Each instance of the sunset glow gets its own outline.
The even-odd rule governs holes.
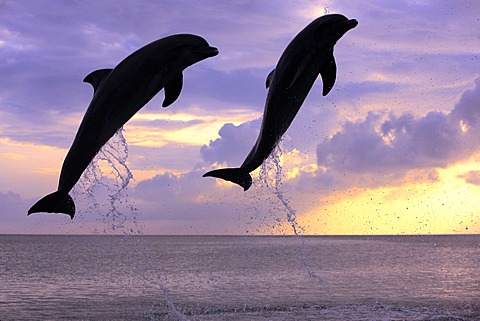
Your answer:
[[[479,3],[473,1],[424,1],[420,4],[409,1],[386,2],[380,1],[325,1],[320,4],[304,1],[284,1],[272,8],[253,1],[227,4],[211,1],[202,6],[187,2],[172,2],[167,5],[149,3],[134,11],[126,0],[115,4],[57,3],[54,10],[60,19],[51,19],[51,5],[40,6],[36,1],[6,2],[0,11],[0,118],[0,203],[3,209],[0,218],[0,233],[91,233],[104,213],[86,213],[73,220],[52,214],[25,215],[28,209],[39,197],[56,189],[62,163],[92,96],[92,88],[81,80],[94,69],[111,68],[132,52],[151,41],[176,33],[192,33],[200,35],[219,50],[219,55],[184,70],[184,87],[178,100],[167,108],[161,108],[163,90],[124,126],[124,135],[128,144],[127,164],[134,177],[126,191],[130,204],[137,209],[145,234],[293,234],[286,209],[277,199],[275,159],[269,161],[268,187],[254,171],[254,188],[246,192],[231,183],[201,176],[212,168],[240,166],[257,139],[266,96],[265,79],[292,38],[313,19],[326,13],[340,13],[359,21],[359,25],[343,37],[334,48],[337,70],[336,83],[328,97],[321,96],[322,81],[319,77],[280,145],[281,153],[276,155],[281,168],[281,193],[293,208],[302,234],[423,234],[480,233],[480,211],[477,204],[480,194],[480,91]],[[98,203],[108,204],[108,195],[96,194]],[[107,20],[102,12],[112,12]]]

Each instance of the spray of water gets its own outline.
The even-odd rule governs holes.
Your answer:
[[[121,128],[102,148],[87,168],[72,193],[77,202],[83,205],[87,204],[86,208],[81,208],[79,212],[97,216],[98,213],[106,213],[102,218],[98,225],[103,227],[104,234],[110,231],[126,234],[141,234],[142,229],[138,221],[138,211],[128,198],[128,185],[133,179],[133,175],[126,163],[128,155],[128,146],[123,134],[123,128]],[[108,202],[106,206],[97,201],[96,195],[102,195],[106,195]],[[130,220],[133,225],[128,231],[125,224]],[[96,230],[96,234],[100,234],[100,231]]]
[[[72,193],[77,204],[82,205],[79,209],[79,216],[85,213],[87,217],[100,217],[95,225],[94,232],[97,236],[114,233],[122,235],[120,246],[126,246],[127,242],[133,242],[133,252],[129,254],[134,275],[131,280],[126,280],[126,292],[139,287],[144,289],[157,285],[163,294],[172,317],[181,321],[189,321],[182,313],[176,309],[168,294],[168,289],[165,285],[167,280],[154,280],[146,274],[147,270],[157,270],[152,255],[145,247],[142,239],[133,236],[143,235],[143,226],[138,218],[139,212],[128,193],[128,186],[134,178],[132,173],[126,164],[128,156],[128,145],[121,128],[102,148],[85,171]],[[150,320],[156,320],[155,316],[157,311],[154,304],[147,313]],[[105,198],[109,199],[107,203],[97,200]],[[137,276],[141,275],[140,282]]]
[[[328,15],[330,11],[330,9],[328,5],[325,5],[323,10],[323,14],[326,15]]]
[[[288,199],[282,191],[282,171],[281,160],[282,152],[279,143],[267,160],[262,165],[260,169],[260,179],[267,188],[276,196],[283,206],[287,215],[287,221],[291,226],[295,237],[301,241],[301,254],[302,262],[310,277],[317,279],[317,281],[323,282],[323,279],[311,269],[307,257],[305,240],[301,235],[306,231],[298,222],[296,212],[292,207]],[[270,177],[270,172],[274,172],[273,181]]]
[[[298,223],[296,219],[296,211],[291,207],[287,198],[286,198],[281,190],[282,184],[282,170],[281,161],[282,153],[281,149],[278,145],[267,160],[262,165],[260,169],[260,179],[264,184],[280,201],[284,207],[287,213],[287,220],[293,229],[294,235],[298,237],[303,230],[303,229]],[[272,181],[269,174],[272,170],[275,176]]]

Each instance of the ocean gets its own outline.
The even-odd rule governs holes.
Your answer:
[[[422,236],[300,237],[272,236],[76,236],[0,235],[0,320],[220,320],[273,320],[480,320],[480,235]]]

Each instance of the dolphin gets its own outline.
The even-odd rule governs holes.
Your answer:
[[[188,34],[178,34],[159,39],[139,49],[124,59],[113,69],[102,69],[94,71],[85,77],[84,81],[93,85],[94,93],[92,100],[83,118],[71,147],[67,154],[62,167],[57,191],[42,198],[29,209],[27,215],[38,212],[59,213],[67,214],[73,219],[75,212],[75,204],[69,193],[80,178],[84,171],[101,148],[122,126],[163,88],[165,92],[165,96],[162,106],[166,107],[173,103],[179,96],[183,85],[183,70],[198,62],[218,54],[217,48],[209,46],[206,40],[199,36]]]
[[[334,46],[339,39],[348,31],[357,26],[358,22],[339,14],[331,14],[317,18],[302,30],[288,45],[279,60],[274,70],[267,76],[266,85],[269,89],[265,105],[264,113],[260,131],[257,141],[243,163],[239,168],[228,168],[212,170],[202,176],[220,178],[240,185],[245,191],[249,189],[252,183],[251,172],[257,168],[266,160],[290,125],[302,105],[319,74],[321,75],[323,83],[323,96],[327,95],[334,85],[336,78],[336,66],[333,54]]]

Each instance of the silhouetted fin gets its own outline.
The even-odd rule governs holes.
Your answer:
[[[320,73],[322,78],[323,84],[323,90],[322,95],[325,96],[328,94],[333,87],[336,79],[336,65],[333,53],[333,46],[326,54],[324,62],[320,67]]]
[[[165,94],[165,98],[162,107],[166,107],[173,103],[179,96],[181,92],[183,84],[183,74],[180,72],[167,83],[164,88]]]
[[[266,88],[269,88],[270,84],[273,79],[274,74],[275,70],[274,68],[269,74],[266,79]]]
[[[83,82],[89,83],[93,86],[94,90],[94,94],[98,88],[105,78],[110,74],[113,69],[109,68],[111,69],[102,69],[96,70],[87,75],[83,80]]]
[[[69,215],[72,220],[75,214],[75,204],[73,200],[69,194],[62,193],[62,192],[57,191],[47,195],[34,204],[29,210],[27,215],[35,213],[43,212],[50,213],[61,213]]]
[[[245,191],[249,189],[252,184],[252,178],[249,173],[241,168],[225,168],[223,169],[219,169],[208,172],[203,175],[203,177],[214,177],[223,179],[237,184],[241,186]]]

